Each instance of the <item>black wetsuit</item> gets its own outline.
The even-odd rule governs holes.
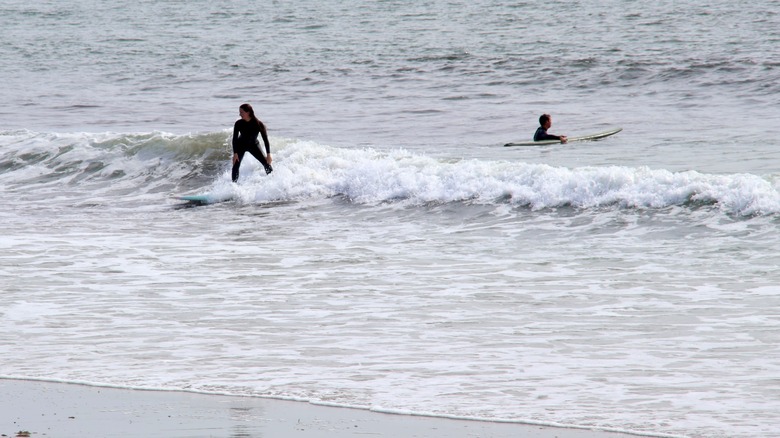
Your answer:
[[[257,136],[261,134],[267,155],[270,155],[270,146],[264,124],[238,119],[234,126],[232,145],[234,154],[238,154],[238,160],[233,164],[232,171],[232,178],[233,182],[237,182],[239,175],[239,170],[244,154],[247,152],[251,153],[264,167],[267,174],[271,173],[273,169],[261,152]]]
[[[533,141],[554,140],[561,140],[560,136],[553,135],[551,134],[547,134],[547,130],[543,127],[540,126],[536,131],[533,138]]]

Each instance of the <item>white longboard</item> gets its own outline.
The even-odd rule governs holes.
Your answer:
[[[583,136],[569,137],[567,142],[584,141],[596,140],[616,134],[622,130],[622,128],[615,128],[615,129],[593,134]],[[561,140],[545,140],[543,141],[538,141],[518,142],[508,143],[504,145],[505,147],[518,146],[533,146],[546,145],[561,144]]]

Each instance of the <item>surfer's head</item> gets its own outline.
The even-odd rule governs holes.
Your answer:
[[[245,104],[240,105],[240,109],[239,111],[241,118],[247,121],[255,120],[256,118],[253,109],[251,105],[247,103],[243,103]]]
[[[548,129],[551,125],[551,116],[548,114],[542,114],[539,119],[540,126],[541,126],[546,129]]]

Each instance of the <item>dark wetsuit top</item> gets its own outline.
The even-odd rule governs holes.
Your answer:
[[[533,141],[554,140],[561,140],[561,137],[559,136],[548,134],[546,129],[540,126],[536,131],[533,138]]]
[[[270,155],[270,145],[265,128],[261,123],[259,124],[252,121],[247,122],[241,118],[235,122],[232,142],[233,152],[238,155],[238,160],[233,164],[232,171],[232,179],[235,183],[238,179],[241,162],[245,153],[248,152],[256,158],[264,167],[267,174],[273,171],[272,167],[266,160],[261,151],[257,137],[261,134],[264,144],[266,155]]]
[[[259,146],[258,141],[258,135],[262,133],[262,137],[266,150],[266,155],[270,153],[270,145],[267,136],[266,130],[260,125],[251,121],[248,122],[242,119],[235,121],[232,144],[234,153],[240,153],[249,151],[254,146]]]

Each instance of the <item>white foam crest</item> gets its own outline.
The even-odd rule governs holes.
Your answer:
[[[536,210],[566,206],[589,208],[612,206],[623,208],[661,208],[678,205],[715,205],[726,214],[743,215],[775,214],[780,211],[780,195],[775,184],[759,176],[748,174],[714,175],[692,171],[676,172],[639,167],[598,167],[568,168],[517,162],[470,160],[442,160],[401,150],[346,149],[320,145],[314,142],[285,140],[280,142],[274,154],[274,173],[267,177],[255,160],[245,160],[240,186],[230,186],[227,171],[215,184],[213,193],[221,197],[235,197],[247,202],[264,202],[342,196],[356,203],[369,205],[390,202],[418,205],[431,203],[466,202],[484,204],[509,204],[529,207]]]

